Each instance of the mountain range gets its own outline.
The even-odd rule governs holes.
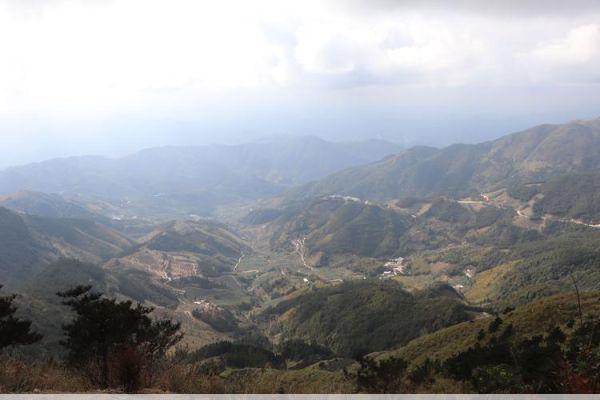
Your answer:
[[[464,197],[517,184],[542,182],[553,176],[569,172],[596,170],[600,167],[600,119],[588,121],[576,121],[561,125],[542,125],[492,141],[479,144],[458,144],[440,149],[428,147],[414,147],[365,166],[352,167],[291,191],[287,196],[291,199],[329,195],[346,195],[366,199],[382,201],[408,196],[448,195],[454,197]]]
[[[251,200],[276,195],[288,187],[320,178],[340,169],[376,160],[400,150],[399,146],[388,142],[372,140],[363,142],[333,143],[314,137],[295,138],[228,146],[218,145],[191,147],[166,147],[147,149],[123,158],[110,158],[94,156],[55,159],[33,164],[8,168],[0,172],[0,193],[5,195],[20,191],[30,191],[60,194],[65,197],[78,196],[87,199],[100,199],[115,203],[123,209],[132,209],[133,214],[163,215],[173,211],[188,214],[207,214],[219,205],[244,200]]]
[[[175,147],[148,149],[124,158],[76,157],[5,169],[0,174],[0,283],[16,294],[21,317],[29,319],[45,339],[30,347],[30,355],[60,357],[61,326],[70,320],[56,293],[81,284],[90,285],[107,296],[153,307],[152,316],[180,321],[184,337],[181,348],[170,359],[169,382],[203,379],[224,381],[228,391],[298,391],[298,385],[320,392],[356,390],[362,370],[367,378],[384,374],[387,381],[406,369],[402,382],[420,391],[477,391],[483,380],[457,378],[456,372],[482,351],[511,354],[508,347],[523,342],[519,357],[560,330],[571,347],[579,329],[597,318],[600,289],[600,208],[600,119],[596,120],[539,126],[485,143],[403,149],[387,142],[333,143],[310,137],[253,143],[235,146]],[[513,384],[489,376],[512,377],[517,366],[504,364],[488,371],[486,361],[477,358],[474,372],[503,389]],[[389,372],[384,361],[398,356],[405,357]]]

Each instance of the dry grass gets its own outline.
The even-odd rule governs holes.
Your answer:
[[[197,364],[173,363],[163,370],[157,379],[157,388],[164,392],[175,393],[226,393],[225,382],[219,375],[204,372]]]
[[[124,393],[123,388],[112,385],[108,388],[101,388],[96,385],[82,373],[52,361],[26,361],[15,357],[3,356],[0,359],[0,393],[98,393]],[[181,363],[169,363],[161,368],[156,377],[151,383],[147,383],[139,389],[139,393],[225,393],[224,379],[215,374],[207,373],[196,365]]]
[[[325,371],[313,367],[300,370],[249,369],[233,371],[226,377],[228,388],[234,393],[250,394],[255,393],[259,394],[280,393],[309,394],[340,393],[352,393],[354,389],[354,383],[340,372],[335,372]]]
[[[13,393],[54,392],[58,393],[75,392],[84,392],[92,390],[91,384],[84,376],[66,368],[59,364],[51,361],[39,362],[24,361],[18,358],[7,356],[0,356],[0,393]]]
[[[158,378],[156,388],[144,390],[148,392],[191,393],[229,393],[252,394],[299,393],[351,393],[354,389],[354,383],[340,371],[332,372],[313,367],[297,370],[258,369],[252,368],[237,370],[227,370],[220,374],[208,372],[198,364],[175,363],[171,365],[162,372]]]

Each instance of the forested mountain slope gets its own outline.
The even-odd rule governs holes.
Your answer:
[[[600,119],[588,121],[576,121],[561,125],[543,125],[503,137],[494,141],[471,145],[459,144],[440,149],[418,147],[409,149],[369,165],[350,168],[290,192],[288,199],[336,194],[354,196],[366,199],[382,201],[407,196],[447,195],[454,197],[465,197],[513,184],[539,182],[560,174],[573,171],[585,171],[600,168]]]
[[[16,213],[0,206],[0,282],[5,283],[16,283],[30,278],[50,262],[62,257],[75,258],[86,261],[98,263],[120,254],[134,246],[133,241],[116,231],[93,221],[73,218],[50,218]]]

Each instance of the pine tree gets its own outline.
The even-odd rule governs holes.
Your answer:
[[[12,295],[4,297],[0,297],[0,350],[1,350],[9,346],[20,345],[25,345],[34,343],[40,340],[43,336],[38,333],[31,330],[31,321],[20,319],[14,316],[17,309],[14,305],[13,302],[17,295]]]
[[[154,309],[139,304],[135,305],[130,301],[119,302],[115,299],[105,298],[101,293],[91,292],[91,286],[80,286],[57,294],[64,299],[63,304],[69,306],[77,314],[71,323],[62,326],[67,340],[60,342],[68,350],[67,361],[72,365],[90,369],[90,371],[99,371],[99,376],[95,376],[101,386],[106,387],[115,374],[120,375],[117,379],[129,390],[135,390],[142,370],[146,373],[152,373],[155,363],[163,357],[168,349],[181,340],[183,336],[179,331],[181,325],[168,320],[154,321],[148,316]]]

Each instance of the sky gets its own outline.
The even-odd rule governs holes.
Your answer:
[[[459,1],[345,0],[261,1],[129,0],[0,0],[0,167],[60,156],[87,154],[119,155],[152,146],[242,142],[285,135],[316,135],[332,140],[386,139],[407,145],[426,144],[441,146],[457,142],[479,142],[538,124],[600,117],[600,2],[583,0]]]

